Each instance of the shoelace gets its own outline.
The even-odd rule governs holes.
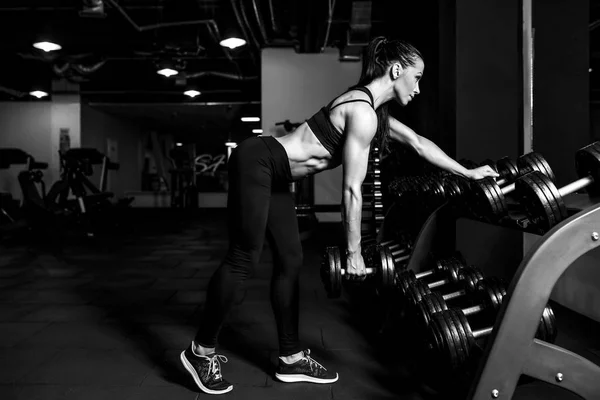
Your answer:
[[[207,373],[207,379],[211,376],[209,375],[214,375],[216,379],[220,380],[222,377],[220,371],[220,363],[221,361],[225,363],[229,362],[228,361],[227,357],[226,357],[222,355],[216,355],[211,357],[210,358],[210,362],[209,367]]]
[[[304,358],[308,361],[311,371],[313,370],[313,366],[316,365],[318,369],[319,368],[320,368],[326,371],[327,369],[324,367],[310,356],[310,349],[305,350],[305,354]]]

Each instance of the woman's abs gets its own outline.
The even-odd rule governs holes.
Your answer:
[[[332,156],[319,141],[306,123],[303,123],[293,132],[287,135],[276,138],[284,147],[288,155],[293,179],[296,180],[312,175],[332,167]]]

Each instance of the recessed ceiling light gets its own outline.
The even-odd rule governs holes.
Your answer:
[[[260,118],[258,117],[242,117],[241,120],[243,122],[259,122],[260,120]]]
[[[196,90],[188,90],[183,93],[188,96],[193,98],[201,94],[202,93]]]
[[[220,44],[221,46],[226,47],[230,49],[234,49],[242,46],[246,44],[246,41],[240,38],[232,37],[233,38],[228,38],[221,41]]]
[[[36,90],[29,93],[30,95],[39,99],[40,98],[42,98],[48,96],[48,93],[47,93],[43,91]]]
[[[44,41],[42,42],[37,42],[33,44],[33,47],[42,50],[46,52],[55,51],[62,49],[63,48],[59,45],[55,43]]]
[[[263,130],[261,129],[254,129],[253,128],[252,133],[256,133],[259,134],[263,133]]]
[[[168,77],[179,74],[178,73],[178,71],[170,68],[165,68],[158,70],[157,73],[166,77]]]

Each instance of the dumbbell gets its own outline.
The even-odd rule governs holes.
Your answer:
[[[515,190],[516,183],[512,183],[502,187],[501,186],[508,183],[508,179],[503,179],[485,178],[480,180],[472,181],[470,190],[471,196],[471,201],[475,215],[480,218],[484,218],[493,221],[497,221],[508,215],[508,209],[505,196]],[[539,153],[533,152],[518,157],[517,164],[519,173],[526,174],[533,171],[537,171],[547,176],[552,180],[554,179],[554,174],[547,162]]]
[[[496,161],[489,159],[484,160],[478,166],[474,161],[463,159],[457,161],[466,168],[473,169],[486,165],[488,165],[498,173],[500,178],[498,181],[500,186],[512,181],[520,175],[518,161],[516,163],[508,157],[503,157]],[[521,173],[528,173],[527,169]]]
[[[434,255],[430,255],[430,260],[433,260],[433,268],[416,273],[413,271],[404,271],[397,276],[396,285],[402,294],[404,294],[408,288],[424,278],[429,277],[440,272],[441,272],[448,276],[456,276],[459,270],[467,266],[465,261],[457,251],[457,254],[452,256],[436,259]],[[430,288],[434,288],[449,283],[444,279],[441,281],[430,283]]]
[[[375,180],[371,181],[364,181],[362,186],[368,188],[368,191],[365,192],[374,191],[381,191],[382,185],[382,184],[381,180]]]
[[[367,267],[365,272],[368,278],[376,279],[381,293],[391,291],[394,285],[394,281],[396,273],[394,264],[388,261],[392,259],[390,252],[386,246],[376,245],[365,247],[362,252],[363,259]],[[321,267],[321,278],[329,298],[338,298],[341,294],[342,279],[346,278],[346,257],[341,255],[339,247],[335,246],[326,247]]]
[[[396,243],[389,245],[385,245],[383,242],[382,245],[386,247],[388,251],[389,257],[386,261],[388,263],[392,263],[397,271],[398,270],[405,266],[410,258],[410,256],[412,249],[411,245]]]
[[[414,203],[418,202],[421,207],[424,205],[429,206],[439,202],[438,198],[444,196],[444,187],[439,183],[439,179],[432,177],[418,176],[416,177],[405,177],[398,179],[391,183],[389,188],[391,193],[395,196],[398,201],[410,207]]]
[[[441,362],[444,366],[454,370],[463,365],[469,358],[473,350],[477,344],[477,339],[483,338],[489,336],[493,330],[493,326],[477,330],[472,330],[465,315],[460,309],[454,308],[449,309],[431,315],[431,319],[427,335],[427,348],[435,354],[437,361]],[[557,333],[555,316],[551,307],[547,305],[543,312],[540,324],[536,333],[537,338],[546,342],[551,343],[555,341]]]
[[[473,295],[473,301],[476,305],[461,310],[465,316],[478,314],[484,311],[493,316],[501,306],[503,298],[506,294],[506,284],[498,278],[493,277],[480,279],[477,283],[474,290],[471,294]],[[419,302],[409,304],[411,309],[408,313],[414,316],[417,323],[425,329],[428,327],[431,320],[431,315],[449,309],[441,293],[437,292],[432,292],[431,294],[423,296]]]
[[[457,271],[452,271],[452,274],[448,274],[448,278],[434,282],[426,283],[420,280],[413,282],[409,287],[404,290],[404,298],[405,302],[409,308],[422,301],[424,297],[432,293],[431,289],[436,289],[444,285],[451,283],[460,287],[452,292],[441,295],[444,301],[461,298],[467,294],[474,292],[478,282],[483,279],[482,271],[476,267],[471,266],[469,267],[464,267]]]
[[[521,177],[515,182],[517,195],[526,213],[533,225],[544,231],[548,230],[569,216],[563,198],[572,193],[585,188],[588,193],[593,196],[600,194],[600,148],[600,142],[595,142],[577,150],[575,157],[576,170],[579,179],[561,188],[557,188],[555,184],[547,177],[535,171]]]
[[[457,175],[452,174],[444,178],[444,188],[445,200],[450,201],[455,209],[459,209],[464,213],[471,214],[471,208],[468,204],[468,202],[463,200],[467,199],[470,192],[470,183],[467,179]]]
[[[381,202],[382,200],[382,192],[380,191],[375,191],[371,192],[363,193],[362,197],[363,199],[363,204],[366,202]]]
[[[519,169],[517,163],[508,157],[503,157],[496,161],[490,160],[492,159],[487,159],[481,162],[480,166],[489,165],[493,169],[499,174],[500,180],[504,180],[507,182],[514,181],[519,175]],[[499,185],[501,186],[504,184],[500,181]]]

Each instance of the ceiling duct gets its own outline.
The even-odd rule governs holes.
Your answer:
[[[103,0],[83,0],[82,9],[79,14],[81,17],[98,18],[102,18],[106,17],[104,10],[104,5]]]
[[[346,37],[346,44],[340,51],[340,60],[345,61],[359,61],[364,47],[368,45],[371,36],[372,18],[372,1],[353,1],[352,5],[352,9],[350,22]]]
[[[294,9],[292,11],[295,16],[295,23],[297,30],[297,40],[298,44],[296,50],[299,53],[320,53],[322,50],[323,38],[329,11],[327,1],[309,0],[296,0],[293,5]]]

